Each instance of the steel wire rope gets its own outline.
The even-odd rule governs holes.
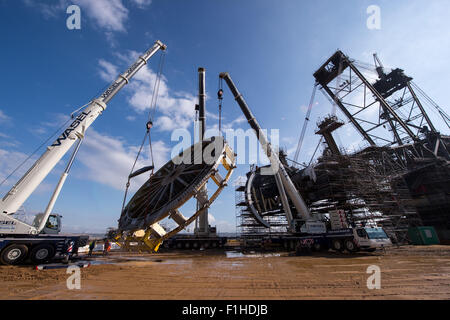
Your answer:
[[[309,122],[313,104],[314,102],[316,91],[318,84],[319,83],[315,83],[313,89],[313,90],[308,108],[305,118],[305,121],[303,125],[300,137],[298,143],[296,151],[294,157],[294,161],[297,162],[301,149],[306,131]]]
[[[126,185],[122,207],[122,211],[123,213],[128,192],[130,185],[131,176],[134,171],[136,165],[139,158],[141,154],[148,135],[149,141],[150,156],[152,163],[152,171],[150,177],[153,175],[154,169],[154,164],[152,144],[150,131],[153,125],[152,120],[154,116],[156,107],[158,93],[159,93],[160,82],[162,74],[165,53],[164,55],[164,51],[160,56],[158,71],[156,76],[155,83],[153,88],[152,97],[149,110],[148,121],[146,125],[146,131],[138,152],[135,159],[132,167],[130,171]],[[153,110],[153,116],[151,115]]]
[[[8,175],[4,178],[0,184],[1,187],[12,175],[13,175],[30,159],[44,146],[55,136],[59,133],[60,133],[61,129],[65,127],[74,117],[74,115],[86,107],[92,100],[81,107],[80,107],[71,113],[70,117],[60,126],[43,142],[24,160]],[[35,164],[23,175],[25,176],[35,165]]]

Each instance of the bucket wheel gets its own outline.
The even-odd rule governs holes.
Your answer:
[[[119,221],[119,232],[123,238],[130,238],[135,231],[144,229],[145,233],[143,239],[144,243],[153,251],[157,251],[161,242],[182,230],[191,223],[210,206],[227,184],[235,167],[235,154],[222,137],[218,136],[198,143],[185,150],[161,167],[135,194],[124,208]],[[180,211],[181,207],[191,198],[196,198],[200,204],[197,211],[186,218]],[[210,198],[201,191],[203,186],[207,183],[210,178],[217,185],[217,189]],[[178,225],[171,230],[167,230],[157,223],[166,218],[170,218]],[[219,165],[226,169],[224,178],[219,172]]]

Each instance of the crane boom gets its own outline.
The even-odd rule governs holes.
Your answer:
[[[166,46],[158,40],[153,46],[137,59],[135,63],[122,74],[97,98],[91,101],[89,104],[62,133],[47,149],[43,155],[38,159],[28,171],[11,189],[3,198],[0,203],[0,214],[4,214],[9,215],[15,213],[20,207],[34,191],[77,140],[83,138],[87,129],[106,108],[108,103],[129,81],[147,62],[158,50],[165,50]],[[45,220],[49,217],[44,217]]]
[[[247,120],[252,129],[254,130],[257,137],[271,163],[271,167],[275,168],[277,177],[275,177],[277,181],[281,180],[281,184],[277,182],[281,197],[285,197],[284,189],[293,203],[298,213],[305,221],[311,219],[311,214],[306,204],[298,192],[280,160],[278,156],[273,152],[272,148],[260,126],[240,93],[228,73],[224,72],[219,75],[220,78],[224,79],[230,89]],[[296,217],[292,217],[286,198],[283,202],[285,209],[287,218],[290,224]]]

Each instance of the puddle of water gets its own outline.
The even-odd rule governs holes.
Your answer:
[[[226,251],[226,256],[227,258],[231,258],[244,257],[244,254],[242,252],[232,251]]]
[[[282,255],[279,253],[255,253],[254,251],[249,253],[244,254],[244,253],[236,251],[226,251],[226,257],[229,258],[249,258],[268,257],[278,257]]]

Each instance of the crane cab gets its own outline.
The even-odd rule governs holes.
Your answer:
[[[62,224],[61,220],[62,216],[58,214],[52,213],[50,215],[44,228],[40,233],[43,234],[59,234],[61,230],[62,226]],[[41,221],[44,215],[44,213],[40,213],[35,216],[35,218],[32,225],[36,227],[36,228],[39,227]]]
[[[389,247],[393,245],[390,239],[387,235],[383,228],[379,227],[357,227],[353,229],[354,238],[358,246],[362,250],[370,250],[378,248]]]

